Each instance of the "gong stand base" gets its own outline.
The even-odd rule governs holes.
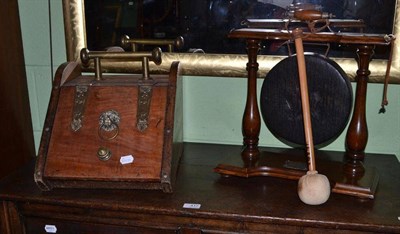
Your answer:
[[[364,167],[361,161],[348,161],[344,152],[320,151],[319,150],[314,153],[318,159],[317,164],[318,172],[327,176],[331,184],[333,194],[334,193],[348,195],[363,198],[374,199],[376,189],[379,179],[379,175],[377,171],[374,167]],[[304,150],[297,149],[266,148],[260,151],[260,156],[258,161],[254,166],[250,167],[242,166],[244,161],[233,159],[225,164],[220,164],[213,170],[222,176],[227,177],[234,176],[247,178],[264,176],[284,179],[297,180],[307,173],[307,164]],[[333,161],[331,160],[335,154],[343,155],[343,161]]]

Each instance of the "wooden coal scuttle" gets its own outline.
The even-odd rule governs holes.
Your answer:
[[[130,189],[159,189],[165,192],[172,192],[176,174],[178,162],[182,153],[182,139],[183,135],[182,122],[182,88],[179,76],[179,62],[172,62],[169,74],[149,74],[149,61],[161,64],[161,49],[155,49],[151,52],[98,52],[82,49],[81,54],[82,64],[94,64],[95,75],[82,75],[81,64],[74,62],[69,62],[60,66],[55,75],[50,101],[46,117],[37,160],[34,177],[37,184],[42,190],[50,190],[54,188],[83,188]],[[102,74],[101,67],[101,59],[124,61],[141,60],[143,64],[143,74],[123,75]]]

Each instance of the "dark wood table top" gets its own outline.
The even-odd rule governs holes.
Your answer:
[[[36,186],[33,179],[33,173],[34,161],[21,170],[0,181],[0,199],[10,201],[34,204],[43,204],[91,209],[108,210],[173,216],[194,219],[210,219],[241,223],[245,225],[253,224],[257,225],[266,224],[319,228],[338,229],[379,232],[400,232],[400,165],[395,155],[367,154],[364,165],[376,167],[380,175],[380,179],[376,194],[375,199],[362,199],[350,196],[333,193],[327,203],[319,206],[311,206],[303,204],[299,199],[297,193],[297,181],[268,177],[242,178],[232,177],[224,178],[212,170],[220,163],[227,162],[241,164],[240,152],[242,146],[235,146],[211,144],[185,143],[183,156],[178,173],[178,180],[173,194],[167,194],[160,191],[132,190],[93,190],[71,189],[56,189],[49,192],[42,192]],[[280,153],[281,157],[302,160],[306,156],[290,149],[260,148],[264,155],[267,151],[271,154]],[[343,152],[317,152],[317,160],[331,160],[339,162],[343,159]],[[202,204],[200,209],[187,209],[182,207],[186,203]]]

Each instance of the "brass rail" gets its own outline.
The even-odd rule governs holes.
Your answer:
[[[136,38],[129,38],[129,36],[125,35],[121,37],[121,46],[124,48],[128,48],[130,45],[133,52],[135,52],[138,50],[137,47],[139,45],[151,45],[160,46],[167,45],[168,47],[168,52],[173,52],[174,50],[174,46],[179,49],[183,47],[184,43],[184,39],[180,36],[175,39],[156,39]]]
[[[127,60],[142,61],[143,77],[144,81],[145,80],[149,79],[149,61],[153,61],[156,65],[160,65],[162,61],[161,57],[162,53],[161,49],[157,47],[150,52],[116,52],[94,51],[90,51],[86,48],[83,48],[80,53],[80,57],[82,62],[82,65],[88,67],[90,64],[90,60],[92,59],[94,60],[95,74],[96,80],[101,80],[102,78],[101,59],[123,60]]]

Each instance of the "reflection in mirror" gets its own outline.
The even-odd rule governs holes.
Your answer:
[[[191,52],[198,49],[207,53],[228,54],[237,53],[245,53],[245,43],[235,39],[228,39],[226,35],[234,28],[246,27],[242,22],[247,19],[287,19],[292,17],[291,12],[294,8],[308,9],[313,8],[329,14],[335,19],[360,19],[365,23],[364,33],[381,33],[388,34],[392,32],[396,0],[280,0],[193,0],[189,1],[169,0],[85,0],[86,30],[88,48],[92,50],[101,50],[110,46],[120,45],[120,40],[123,35],[127,35],[132,38],[172,39],[183,35],[186,44],[176,52]],[[262,46],[261,54],[288,54],[287,46],[281,46],[283,42],[269,42]],[[330,45],[330,56],[339,57],[354,57],[353,49],[349,49],[340,45]],[[386,58],[388,54],[387,47],[377,48],[376,57]],[[351,31],[360,29],[342,28],[333,29],[339,31]]]

